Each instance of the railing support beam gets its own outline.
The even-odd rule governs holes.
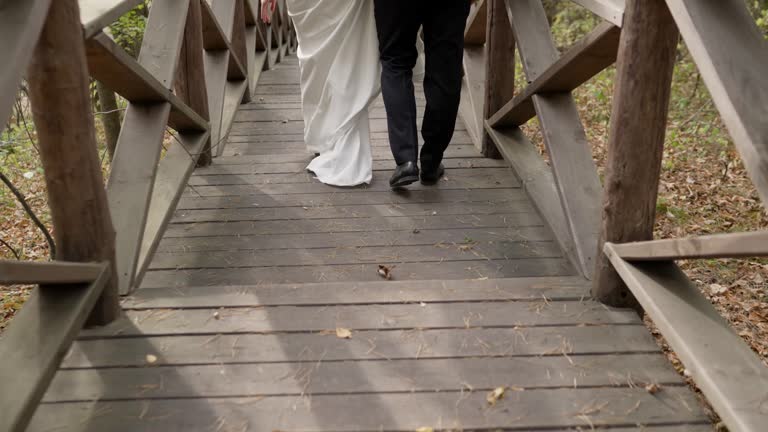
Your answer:
[[[627,0],[624,23],[619,47],[608,155],[605,174],[601,232],[593,290],[594,297],[611,306],[639,308],[639,305],[602,251],[605,242],[620,243],[652,239],[659,180],[671,88],[671,83],[679,32],[664,0]]]
[[[504,0],[487,0],[486,70],[487,76],[485,88],[485,100],[483,118],[488,119],[514,97],[515,57],[515,40],[507,13]],[[485,157],[500,159],[502,155],[493,142],[488,133],[484,132],[482,140],[482,152]]]
[[[57,259],[74,262],[110,262],[111,277],[88,320],[90,325],[102,325],[113,321],[119,314],[117,279],[115,271],[115,233],[109,211],[94,130],[94,123],[89,91],[88,71],[77,0],[57,0],[51,3],[46,23],[34,52],[28,75],[30,100],[38,134],[41,159],[44,170],[57,249]]]

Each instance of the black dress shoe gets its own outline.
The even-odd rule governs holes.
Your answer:
[[[425,169],[422,165],[421,179],[421,183],[427,185],[432,185],[436,184],[439,180],[445,173],[445,169],[442,163],[437,166],[437,169]]]
[[[390,179],[390,184],[391,188],[401,188],[411,184],[419,180],[419,169],[416,162],[408,162],[398,165]]]

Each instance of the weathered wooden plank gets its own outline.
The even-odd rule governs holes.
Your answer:
[[[0,342],[0,356],[3,360],[3,366],[0,370],[0,378],[5,390],[0,393],[0,404],[3,414],[0,418],[0,430],[9,431],[20,431],[25,430],[65,354],[99,298],[112,273],[108,269],[109,265],[102,265],[102,270],[97,278],[89,284],[73,285],[67,287],[45,286],[33,290],[30,297],[5,331]]]
[[[243,72],[245,76],[246,84],[246,88],[250,84],[251,72],[249,68],[249,58],[247,52],[247,43],[244,0],[238,0],[234,2],[234,14],[230,33],[229,33],[232,44],[232,54],[239,62],[243,67]],[[250,101],[250,92],[249,90],[244,93],[244,102]],[[218,3],[221,4],[220,0]]]
[[[295,249],[239,251],[214,251],[167,253],[155,255],[150,270],[197,269],[228,269],[270,267],[291,267],[321,265],[384,264],[403,262],[413,263],[428,262],[449,263],[459,261],[484,260],[514,260],[536,258],[557,258],[562,256],[558,246],[551,241],[525,241],[521,242],[504,242],[461,244],[434,244],[423,246],[380,246],[320,248],[308,249],[298,253]]]
[[[294,163],[274,164],[264,164],[256,163],[249,165],[215,165],[201,169],[197,169],[193,174],[191,181],[192,185],[203,184],[197,182],[205,182],[205,177],[229,176],[245,176],[245,179],[252,175],[285,174],[306,174],[306,163],[295,162]],[[479,158],[455,159],[446,159],[443,163],[446,168],[456,170],[462,169],[489,168],[500,168],[509,166],[503,161],[477,157]],[[373,163],[373,171],[392,171],[392,166],[390,161],[378,160]]]
[[[341,189],[317,182],[309,183],[293,183],[249,185],[229,185],[195,186],[191,187],[185,192],[185,196],[203,197],[220,196],[231,196],[261,193],[271,195],[315,193],[330,193]],[[506,189],[519,187],[519,182],[506,171],[498,174],[492,173],[461,176],[454,177],[449,175],[435,185],[415,185],[409,188],[410,191],[421,190],[490,189]],[[361,193],[365,193],[369,191],[386,191],[391,189],[388,183],[383,179],[389,176],[384,172],[377,172],[371,185],[349,188],[340,190]]]
[[[465,45],[482,45],[486,43],[486,36],[488,3],[484,0],[478,0],[480,1],[473,2],[467,22],[464,41],[465,41]]]
[[[596,248],[600,230],[600,210],[602,187],[592,153],[573,98],[570,93],[536,95],[532,98],[537,111],[560,199],[571,236],[573,237],[576,254],[582,273],[590,279],[594,273]]]
[[[304,162],[308,164],[314,156],[308,152],[291,153],[287,154],[257,155],[238,155],[221,157],[217,159],[217,163],[224,165],[262,163],[275,163],[279,164],[295,162]],[[478,153],[474,147],[469,145],[454,145],[448,147],[444,157],[448,159],[453,158],[458,158],[462,159],[478,157]],[[374,160],[393,160],[391,150],[377,145],[373,147],[372,156]],[[391,168],[394,169],[394,162]]]
[[[147,21],[138,58],[139,63],[166,88],[173,89],[174,79],[176,75],[176,66],[180,55],[190,0],[176,0],[174,1],[160,1],[153,3]]]
[[[113,336],[141,336],[191,334],[302,332],[319,332],[343,327],[351,330],[400,329],[518,327],[561,325],[638,324],[640,320],[634,311],[609,308],[594,302],[568,301],[550,303],[543,301],[533,306],[528,302],[435,303],[424,306],[417,304],[362,306],[353,305],[343,306],[302,307],[284,306],[248,309],[239,308],[231,309],[149,310],[126,311],[125,317],[107,326],[84,330],[80,337],[87,338]]]
[[[304,130],[304,125],[302,121],[289,121],[287,122],[265,122],[261,123],[245,122],[234,122],[232,130],[232,135],[252,135],[289,134],[301,134]],[[370,119],[371,133],[382,132],[387,132],[387,123],[386,119]],[[455,131],[466,131],[466,128],[462,122],[457,122]],[[417,120],[417,127],[421,126],[422,120]]]
[[[680,377],[662,355],[655,354],[527,358],[380,360],[357,362],[324,362],[320,364],[246,364],[189,366],[181,368],[136,368],[93,370],[61,370],[53,380],[42,402],[68,402],[134,400],[152,400],[187,397],[191,394],[203,398],[238,397],[260,397],[345,394],[462,391],[470,388],[478,392],[489,392],[499,386],[499,380],[509,381],[510,385],[527,390],[578,387],[625,387],[654,383],[662,386],[683,385]]]
[[[212,51],[229,50],[228,39],[218,20],[214,14],[209,1],[207,0],[198,0],[201,2],[202,20],[203,31],[204,49],[207,51]]]
[[[590,10],[590,11],[616,26],[621,27],[624,20],[624,14],[625,0],[571,0],[577,3]]]
[[[685,0],[667,0],[667,4],[676,22],[690,52],[730,133],[765,206],[768,206],[768,129],[764,120],[768,117],[768,43],[744,2],[733,0],[714,2],[704,2]]]
[[[600,198],[602,190],[595,163],[573,97],[569,92],[532,96],[551,163],[555,182],[563,209],[568,230],[573,239],[575,255],[581,272],[589,278],[593,273],[599,228]],[[533,81],[554,64],[558,56],[542,3],[534,0],[507,1],[507,7],[512,19],[514,33],[528,80]]]
[[[503,0],[489,0],[488,11],[488,23],[485,52],[486,69],[486,79],[481,128],[482,139],[480,152],[489,157],[499,158],[503,157],[488,134],[485,130],[485,121],[515,95],[515,43],[510,20]]]
[[[612,245],[613,251],[625,261],[659,261],[687,259],[736,258],[768,256],[768,231],[734,233],[675,239],[668,239]]]
[[[148,105],[141,105],[130,103],[126,112],[107,187],[109,204],[116,233],[116,270],[118,274],[120,294],[126,294],[132,289],[149,208],[170,107],[169,103],[159,103]]]
[[[54,261],[50,262],[33,262],[0,260],[0,284],[64,284],[87,283],[93,282],[104,271],[104,264]]]
[[[480,152],[482,148],[481,143],[484,131],[483,128],[483,106],[485,95],[486,72],[485,55],[485,48],[482,46],[470,46],[465,48],[463,64],[464,66],[464,77],[462,85],[462,95],[459,113],[463,121],[457,123],[456,129],[465,130],[470,135],[475,146]],[[374,125],[375,129],[381,126]],[[372,121],[378,118],[372,117]],[[419,118],[424,117],[421,114]]]
[[[257,208],[290,207],[305,207],[343,205],[403,204],[414,203],[437,203],[446,200],[455,200],[452,202],[475,202],[492,201],[500,203],[520,201],[520,190],[500,189],[484,189],[482,190],[440,190],[436,192],[431,190],[414,190],[407,193],[394,194],[389,191],[369,191],[364,194],[354,192],[342,191],[317,194],[264,195],[256,193],[240,196],[216,197],[186,197],[181,200],[177,208],[181,209]]]
[[[51,4],[46,21],[34,51],[27,74],[28,94],[37,133],[39,152],[45,179],[56,247],[56,259],[73,262],[110,262],[110,273],[106,278],[106,285],[95,306],[89,307],[88,323],[94,325],[104,324],[114,319],[119,312],[117,277],[114,269],[115,255],[114,228],[104,189],[104,183],[96,141],[85,49],[83,45],[77,0],[59,0]],[[10,2],[3,2],[3,9],[8,9]],[[34,24],[22,19],[18,23]]]
[[[226,51],[230,54],[234,52],[231,42],[231,32],[234,21],[235,4],[235,0],[221,1],[215,2],[212,4],[206,0],[202,0],[203,31],[205,47],[206,51],[212,52],[219,51]],[[226,67],[227,78],[235,80],[246,79],[247,75],[246,65],[241,62],[237,55],[229,55],[226,59],[227,69]]]
[[[584,428],[617,425],[662,425],[707,422],[707,417],[697,405],[696,397],[686,389],[672,388],[651,396],[644,388],[534,390],[515,392],[489,409],[485,393],[434,393],[313,396],[309,405],[304,397],[245,398],[161,400],[149,404],[139,401],[112,402],[94,405],[91,401],[77,404],[44,404],[36,416],[30,430],[48,430],[55,426],[65,431],[99,431],[108,430],[117,432],[156,429],[171,432],[188,430],[195,425],[216,424],[225,418],[228,425],[242,425],[261,431],[286,430],[356,432],[388,431],[406,432],[430,425],[437,429],[482,430],[496,430],[511,427],[521,430]],[[124,413],[118,420],[113,416],[93,414],[106,411]]]
[[[184,32],[184,38],[179,60],[178,73],[175,86],[176,94],[203,118],[208,121],[210,117],[208,98],[208,92],[206,87],[202,28],[202,14],[199,0],[192,0],[189,6],[187,20]],[[194,152],[197,162],[197,166],[209,166],[212,162],[211,143],[209,138],[203,148]]]
[[[486,123],[486,130],[505,159],[514,169],[521,182],[523,188],[548,224],[566,255],[575,263],[575,246],[562,208],[559,204],[558,193],[551,170],[538,153],[537,149],[525,136],[519,128],[514,128],[503,131],[495,130]]]
[[[243,105],[236,115],[235,122],[273,122],[294,121],[303,121],[301,109],[299,104],[280,104],[266,105],[263,103],[251,103]],[[374,107],[369,110],[369,119],[387,119],[385,107]],[[425,106],[421,106],[417,108],[417,116],[423,116],[425,110]],[[253,105],[260,107],[255,109]]]
[[[674,263],[664,262],[629,264],[615,253],[612,244],[606,243],[605,252],[636,298],[683,362],[693,378],[731,431],[762,431],[768,421],[768,413],[765,409],[765,402],[768,398],[768,370],[761,360],[737,334],[700,291]]]
[[[287,337],[281,334],[257,334],[219,335],[215,337],[186,335],[162,337],[93,339],[76,341],[62,364],[63,368],[129,367],[146,366],[146,354],[157,356],[156,366],[205,364],[254,363],[275,363],[292,359],[297,362],[340,361],[388,359],[394,360],[411,359],[513,357],[550,356],[625,353],[656,353],[660,349],[643,325],[608,325],[603,326],[557,326],[549,327],[428,330],[361,331],[353,333],[351,340],[343,340],[321,333],[296,333]]]
[[[46,19],[51,0],[30,0],[26,1],[4,2],[0,16],[0,52],[3,52],[8,66],[0,68],[0,121],[4,123],[10,115],[19,90],[19,85],[29,63]]]
[[[399,281],[384,281],[360,283],[315,283],[296,285],[272,285],[209,287],[163,288],[141,290],[123,300],[123,309],[203,308],[276,306],[302,305],[307,306],[317,306],[351,304],[388,304],[499,301],[567,301],[583,300],[588,297],[589,285],[584,279],[577,277],[558,277],[554,278],[528,278],[485,280],[403,282]]]
[[[100,34],[87,41],[86,45],[89,71],[92,76],[97,79],[110,89],[132,102],[138,103],[167,102],[171,103],[172,111],[168,121],[169,126],[178,131],[199,130],[206,130],[209,126],[207,120],[186,104],[168,88],[161,83],[105,34]]]
[[[284,184],[312,183],[316,181],[313,174],[305,170],[299,170],[298,172],[279,174],[257,174],[235,175],[215,175],[197,176],[189,183],[194,186],[240,185]],[[507,167],[494,167],[488,168],[459,169],[452,171],[450,179],[462,180],[482,177],[486,177],[498,179],[504,177],[513,177],[512,171]],[[378,175],[373,178],[378,179]]]
[[[348,218],[363,218],[387,216],[406,216],[421,217],[439,215],[445,216],[454,215],[480,215],[507,214],[519,212],[529,213],[534,211],[533,207],[521,196],[518,201],[511,201],[504,203],[491,202],[457,203],[413,203],[394,205],[336,206],[286,207],[238,209],[196,210],[183,210],[176,213],[172,223],[223,222],[267,220],[325,219]],[[523,195],[518,191],[514,191],[518,195]]]
[[[677,57],[678,35],[677,27],[667,7],[660,1],[627,0],[626,21],[621,37],[611,118],[613,122],[609,133],[608,154],[604,178],[605,188],[601,221],[600,251],[604,242],[621,243],[653,239],[658,190],[674,65]],[[593,293],[600,300],[613,305],[638,306],[631,293],[603,254],[598,254]],[[638,63],[639,57],[647,60]]]
[[[302,134],[287,134],[244,135],[242,136],[236,136],[230,135],[228,141],[231,146],[239,151],[248,151],[254,144],[258,144],[258,147],[271,145],[274,146],[280,143],[298,143],[302,141]],[[472,139],[466,131],[456,131],[447,152],[451,152],[454,148],[474,144]],[[388,143],[387,132],[372,132],[370,142],[372,147],[386,147]],[[480,153],[475,150],[475,154],[467,153],[467,157],[480,157]],[[238,158],[222,159],[229,164]],[[264,158],[251,158],[251,162],[257,162]],[[422,138],[419,138],[419,145],[423,144]]]
[[[452,216],[431,215],[424,217],[387,217],[365,218],[345,218],[327,219],[284,221],[211,222],[187,224],[174,224],[169,226],[166,232],[166,238],[200,236],[248,235],[260,234],[336,232],[366,232],[399,230],[450,229],[492,227],[497,228],[531,226],[541,226],[543,222],[537,213],[517,213],[478,216],[474,215]]]
[[[533,227],[503,228],[461,228],[446,230],[438,229],[415,232],[408,230],[362,233],[318,233],[255,235],[247,235],[215,237],[167,238],[160,244],[159,252],[227,251],[240,250],[244,251],[282,249],[297,249],[331,247],[360,247],[371,246],[416,245],[459,244],[469,242],[541,241],[553,239],[548,229],[542,226]]]
[[[218,155],[222,154],[226,145],[226,141],[234,125],[233,121],[238,108],[246,95],[249,95],[248,90],[248,80],[245,79],[237,81],[226,81],[224,89],[224,97],[222,109],[222,115],[220,135],[220,144],[217,148]]]
[[[172,217],[185,185],[189,178],[205,145],[209,140],[209,134],[205,132],[191,135],[186,134],[178,137],[176,141],[169,146],[164,158],[160,161],[147,213],[147,217],[138,257],[136,275],[134,279],[134,286],[139,286],[168,224]]]
[[[204,64],[210,114],[211,148],[214,155],[218,154],[219,147],[225,145],[224,141],[221,135],[221,130],[227,74],[227,70],[230,53],[226,50],[221,50],[213,51],[207,50],[204,55]]]
[[[354,264],[356,265],[312,266],[292,268],[259,268],[228,270],[214,269],[201,270],[157,271],[149,272],[145,278],[142,288],[189,286],[236,285],[246,285],[264,283],[306,283],[311,282],[374,281],[381,280],[378,264]],[[393,280],[429,280],[440,279],[447,280],[487,278],[506,278],[544,276],[559,276],[574,275],[573,268],[566,260],[541,258],[520,260],[481,260],[446,263],[397,263],[393,273]]]
[[[536,115],[532,98],[535,94],[572,91],[615,62],[617,54],[620,35],[620,28],[608,23],[604,23],[597,26],[590,34],[575,44],[518,95],[513,98],[509,96],[497,106],[498,111],[494,110],[490,111],[487,115],[492,128],[523,125]]]
[[[78,0],[80,8],[80,15],[83,26],[85,39],[89,39],[102,31],[103,28],[108,26],[132,9],[141,4],[143,0]]]

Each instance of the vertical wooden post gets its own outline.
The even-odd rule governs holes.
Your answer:
[[[206,120],[210,119],[203,55],[202,12],[200,1],[206,0],[192,0],[189,6],[182,46],[179,59],[175,84],[176,95]],[[209,166],[212,162],[211,141],[209,137],[197,162],[197,166]]]
[[[486,120],[494,114],[505,104],[511,100],[514,95],[515,61],[515,41],[510,22],[505,5],[505,0],[488,0],[487,11],[486,60],[486,78],[484,113],[483,118]],[[483,132],[482,152],[485,157],[500,159],[501,155],[488,134]]]
[[[118,316],[120,308],[115,263],[115,234],[108,206],[99,156],[97,150],[89,90],[88,72],[77,0],[57,0],[51,3],[46,23],[34,52],[28,75],[29,93],[38,134],[41,158],[45,174],[57,248],[57,259],[79,262],[98,261],[110,261],[112,276],[88,320],[88,324],[95,325],[107,324]]]
[[[679,34],[678,30],[664,0],[627,0],[617,63],[617,67],[602,210],[602,222],[593,294],[599,300],[612,306],[640,308],[637,302],[601,250],[606,241],[619,243],[652,239],[656,205],[673,71]]]

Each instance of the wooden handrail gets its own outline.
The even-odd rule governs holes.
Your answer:
[[[91,282],[101,274],[105,268],[104,264],[61,262],[32,262],[0,260],[0,284],[71,284]]]
[[[673,261],[679,259],[736,258],[768,255],[768,234],[764,232],[722,234],[682,239],[652,240],[653,226],[673,67],[676,58],[679,28],[747,167],[764,205],[768,205],[768,132],[764,121],[768,114],[768,44],[757,28],[745,4],[739,1],[705,2],[694,0],[572,0],[606,20],[562,55],[553,46],[540,0],[488,0],[485,45],[485,101],[481,123],[486,130],[472,133],[477,109],[463,111],[471,137],[486,136],[474,144],[488,156],[498,150],[518,174],[528,195],[547,221],[566,254],[585,277],[590,275],[584,257],[598,242],[598,232],[588,230],[592,222],[601,222],[600,243],[605,242],[605,254],[597,254],[593,295],[612,306],[633,306],[646,310],[684,362],[731,431],[758,431],[768,422],[765,406],[768,371]],[[618,63],[601,215],[596,214],[595,193],[584,194],[584,190],[595,190],[595,167],[569,93],[614,62]],[[466,31],[467,54],[464,92],[469,106],[476,100],[478,27],[483,22],[473,13]],[[519,127],[537,115],[550,160],[547,164]],[[514,94],[514,65],[515,45],[530,84]]]
[[[85,282],[66,286],[47,285],[34,289],[23,307],[5,331],[0,342],[0,358],[2,362],[0,369],[0,380],[3,384],[3,389],[0,393],[0,431],[20,432],[25,430],[61,362],[86,320],[111,276],[108,263],[96,266],[73,263],[47,263],[33,265],[39,270],[46,268],[51,272],[39,279],[52,279],[54,275],[59,275],[63,281],[72,281],[83,277],[72,278],[75,268],[94,276]]]

